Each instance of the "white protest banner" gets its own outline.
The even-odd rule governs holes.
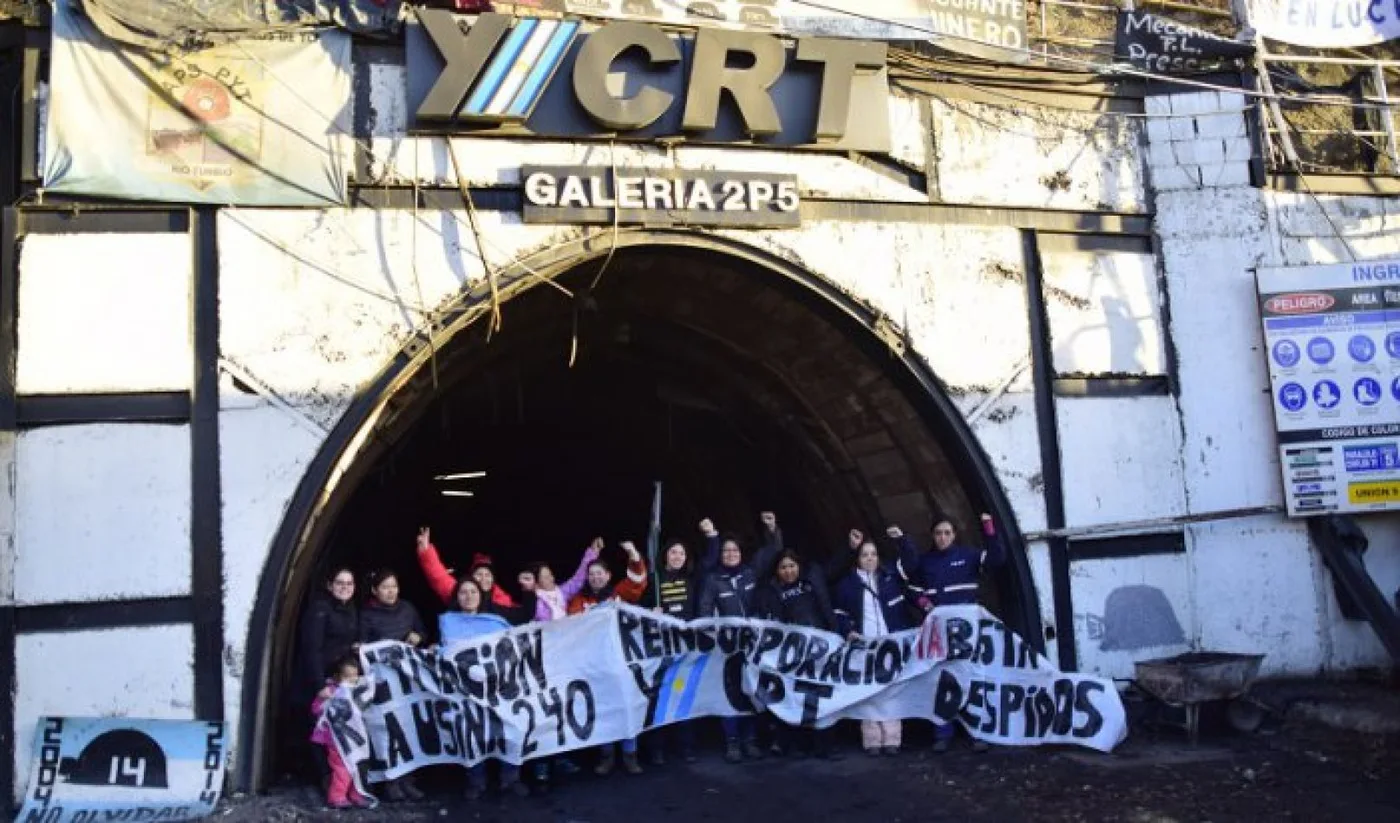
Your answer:
[[[974,737],[1002,745],[1074,744],[1109,752],[1127,735],[1124,708],[1111,680],[1060,672],[995,617],[978,606],[938,607],[920,628],[878,638],[847,641],[832,633],[764,621],[721,618],[682,622],[625,604],[610,604],[578,616],[482,636],[437,653],[393,642],[375,643],[360,649],[367,678],[331,699],[325,718],[351,772],[373,784],[433,764],[470,765],[492,757],[513,763],[632,737],[665,724],[706,716],[728,716],[767,711],[793,726],[826,727],[842,719],[924,719],[961,723]]]
[[[202,819],[215,811],[222,791],[226,762],[224,724],[217,722],[161,720],[112,717],[102,718],[41,717],[35,734],[35,757],[18,820],[27,823],[82,823],[86,821],[187,821]]]
[[[1249,23],[1263,37],[1295,45],[1319,48],[1340,48],[1370,45],[1400,37],[1400,4],[1393,0],[1246,0]]]
[[[45,139],[43,186],[50,192],[139,200],[267,206],[330,206],[343,204],[348,196],[345,134],[349,134],[351,37],[344,31],[279,32],[200,50],[145,51],[107,39],[81,13],[75,0],[58,0],[54,7],[49,106]]]

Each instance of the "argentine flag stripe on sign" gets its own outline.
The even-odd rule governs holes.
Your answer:
[[[664,676],[655,711],[654,724],[659,725],[664,723],[687,719],[690,715],[703,675],[709,655],[687,655],[676,660],[671,664]]]

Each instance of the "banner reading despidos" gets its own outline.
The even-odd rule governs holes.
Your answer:
[[[1111,680],[1060,671],[981,606],[939,607],[920,628],[879,638],[848,641],[830,633],[764,621],[705,619],[686,623],[620,603],[552,623],[534,624],[474,639],[442,651],[418,650],[397,642],[377,642],[360,650],[367,677],[355,688],[343,688],[330,703],[325,719],[347,763],[363,784],[383,781],[432,764],[470,765],[492,757],[513,763],[632,737],[652,728],[697,717],[736,715],[766,710],[790,724],[824,728],[842,719],[925,719],[959,723],[977,738],[1002,745],[1072,744],[1109,752],[1127,736],[1124,709]]]

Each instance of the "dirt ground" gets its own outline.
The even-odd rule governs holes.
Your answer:
[[[426,803],[386,805],[372,812],[326,811],[310,788],[287,786],[260,797],[233,799],[216,819],[234,823],[313,821],[531,821],[569,823],[612,821],[887,821],[1124,821],[1154,823],[1250,820],[1400,821],[1400,737],[1361,735],[1291,722],[1270,725],[1249,736],[1216,731],[1191,748],[1178,730],[1136,731],[1112,756],[1069,749],[996,749],[981,755],[969,750],[964,741],[947,755],[933,754],[923,733],[897,758],[872,758],[859,751],[853,728],[843,730],[843,760],[821,761],[785,758],[729,766],[710,746],[696,764],[671,763],[634,777],[582,775],[539,796],[464,802],[453,789],[461,779],[448,773]]]

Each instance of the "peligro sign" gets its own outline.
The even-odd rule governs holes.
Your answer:
[[[556,137],[681,138],[708,143],[750,142],[757,145],[800,146],[878,152],[889,150],[888,93],[885,43],[814,37],[789,41],[763,33],[700,28],[691,38],[672,34],[655,25],[626,21],[610,22],[586,34],[577,20],[520,18],[488,13],[471,20],[442,10],[420,9],[408,35],[409,103],[415,114],[414,131],[460,131]]]

